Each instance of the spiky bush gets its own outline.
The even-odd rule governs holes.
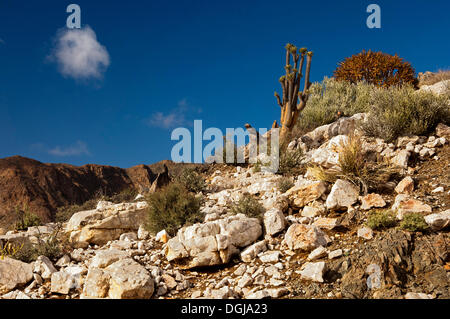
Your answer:
[[[26,208],[24,211],[17,209],[16,208],[16,212],[17,220],[15,224],[15,230],[21,231],[26,230],[30,227],[35,226],[40,226],[41,224],[41,219],[36,215],[30,212]]]
[[[286,177],[282,177],[278,182],[277,186],[281,193],[284,193],[294,186],[294,184],[291,178]]]
[[[193,168],[185,168],[181,173],[177,179],[177,181],[181,184],[188,190],[195,193],[201,192],[205,189],[206,185],[206,183],[202,176]]]
[[[338,67],[333,74],[338,81],[344,81],[352,83],[356,83],[362,81],[381,87],[388,88],[386,87],[408,84],[416,86],[418,82],[415,76],[415,71],[409,62],[405,61],[397,55],[392,55],[381,52],[365,51],[347,58],[344,61],[340,62]]]
[[[297,136],[301,135],[323,125],[329,124],[337,120],[339,116],[351,116],[355,114],[368,111],[372,103],[372,99],[371,95],[375,86],[359,82],[356,84],[352,84],[345,82],[339,82],[332,78],[325,77],[323,81],[313,83],[309,89],[310,93],[309,99],[307,105],[301,114],[294,130]]]
[[[436,126],[439,122],[450,123],[450,110],[448,97],[444,96],[438,96],[430,92],[415,91],[411,86],[405,86],[403,87],[393,87],[386,90],[375,90],[373,94],[372,107],[370,108],[369,117],[362,127],[366,135],[381,138],[387,141],[392,141],[400,136],[407,135],[424,135],[434,130]]]
[[[429,227],[424,218],[422,214],[418,213],[409,213],[411,214],[406,214],[400,224],[400,228],[401,228],[408,231],[415,232],[423,232],[429,229]]]
[[[7,257],[14,258],[23,248],[25,243],[19,244],[10,243],[9,241],[4,244],[3,245],[0,241],[0,260],[5,260],[3,259]]]
[[[304,156],[302,150],[298,148],[291,150],[287,148],[282,148],[280,151],[279,163],[279,167],[278,172],[282,174],[296,174],[300,172],[302,168],[302,160]]]
[[[50,260],[55,261],[59,258],[65,253],[71,250],[67,235],[66,233],[62,232],[62,226],[60,225],[50,234],[45,236],[40,234],[37,237],[37,242],[30,244],[25,245],[15,254],[14,258],[22,261],[28,263],[35,261],[39,256],[47,256]]]
[[[262,218],[263,212],[264,214],[264,209],[260,202],[259,201],[249,194],[245,194],[240,197],[238,201],[233,204],[231,208],[231,212],[234,214],[243,214],[249,217],[258,218]]]
[[[390,210],[380,210],[376,211],[374,210],[369,212],[367,221],[366,225],[372,229],[383,229],[395,226],[396,224],[396,218],[395,213]]]
[[[201,200],[188,191],[183,185],[177,182],[175,182],[168,185],[162,189],[152,194],[148,195],[147,200],[149,206],[147,209],[147,213],[148,221],[146,225],[148,230],[155,234],[161,230],[165,229],[169,235],[174,236],[179,228],[186,224],[191,224],[202,221],[203,217],[200,211]]]

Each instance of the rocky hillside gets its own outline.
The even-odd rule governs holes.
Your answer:
[[[57,208],[76,204],[81,204],[89,200],[103,196],[109,196],[128,189],[133,189],[137,192],[145,192],[149,190],[159,174],[164,172],[164,164],[168,167],[170,176],[178,174],[182,165],[168,161],[164,161],[150,165],[140,165],[125,169],[102,165],[86,165],[78,167],[66,164],[49,164],[18,156],[0,159],[0,225],[5,227],[13,221],[15,208],[29,211],[41,217],[42,221],[52,221]]]
[[[375,115],[364,112],[338,118],[332,123],[320,126],[292,140],[282,154],[282,165],[296,168],[274,174],[265,162],[269,157],[261,156],[259,163],[251,166],[202,165],[203,181],[187,174],[184,188],[177,188],[177,193],[168,193],[174,183],[143,200],[145,194],[139,194],[134,201],[118,203],[100,200],[94,209],[75,212],[68,221],[29,227],[24,231],[12,230],[0,236],[0,299],[57,299],[104,298],[127,299],[172,298],[256,299],[267,298],[314,298],[337,299],[347,298],[450,299],[450,127],[443,123],[434,126],[432,134],[388,136],[386,140],[368,134],[363,128]],[[83,193],[87,198],[100,187],[109,186],[111,191],[132,186],[143,192],[159,183],[152,167],[142,166],[126,170],[90,165],[77,168],[67,165],[44,164],[23,158],[9,158],[1,162],[2,201],[6,203],[33,198],[38,207],[56,207]],[[165,162],[158,168],[175,173],[185,167]],[[158,228],[154,235],[148,231],[153,224]],[[186,223],[187,211],[194,222]]]
[[[363,138],[361,146],[366,157],[379,153],[400,171],[398,179],[386,180],[382,192],[365,192],[347,179],[338,177],[331,181],[323,180],[310,172],[295,177],[293,186],[283,193],[279,181],[286,177],[268,172],[260,172],[251,167],[228,167],[206,174],[207,189],[202,193],[203,201],[201,209],[204,222],[181,228],[173,239],[163,230],[154,237],[144,229],[148,202],[139,202],[116,204],[100,201],[94,210],[75,213],[67,223],[28,228],[25,232],[10,232],[0,238],[4,248],[20,247],[46,246],[35,262],[24,262],[10,251],[10,256],[0,260],[0,293],[5,298],[282,298],[450,298],[449,226],[450,222],[449,200],[450,184],[449,168],[450,148],[448,144],[450,128],[441,124],[433,136],[423,137],[414,136],[402,137],[390,144],[375,139]],[[291,148],[305,147],[307,165],[318,165],[327,172],[337,165],[340,154],[336,143],[350,139],[357,129],[356,122],[365,120],[364,113],[316,129],[291,143]],[[261,219],[231,213],[231,208],[243,194],[249,194],[257,198],[264,209]],[[419,230],[401,226],[410,214],[423,215],[425,225]],[[56,232],[68,239],[60,255],[49,254]],[[373,213],[393,212],[389,218],[379,220],[383,227],[374,227]]]

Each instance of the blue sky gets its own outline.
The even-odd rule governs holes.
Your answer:
[[[196,1],[81,1],[29,1],[1,0],[0,6],[0,157],[20,155],[46,162],[62,162],[77,165],[92,163],[126,167],[170,158],[170,150],[176,142],[170,140],[171,131],[176,126],[191,127],[194,119],[203,119],[203,127],[241,127],[247,122],[258,128],[269,127],[279,116],[279,108],[273,95],[274,90],[280,91],[278,79],[283,72],[284,46],[287,41],[314,51],[311,80],[316,81],[332,74],[339,61],[366,48],[399,55],[412,63],[417,72],[450,67],[449,14],[450,4],[449,0],[369,1],[355,0],[335,1],[270,1],[260,0]],[[93,67],[97,73],[86,72],[91,65],[74,65],[70,55],[58,60],[58,42],[66,31],[67,7],[71,2],[81,6],[82,30],[90,29],[94,35],[93,49],[100,58]],[[366,25],[366,8],[371,2],[381,6],[381,29],[368,29]]]

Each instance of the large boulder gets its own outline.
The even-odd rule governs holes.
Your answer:
[[[345,180],[338,179],[333,186],[327,198],[326,203],[326,207],[330,210],[337,210],[350,207],[357,202],[359,195],[359,189],[353,184]]]
[[[7,293],[15,289],[15,288],[23,286],[33,279],[32,265],[13,259],[7,257],[0,260],[0,295]]]
[[[124,258],[113,263],[105,268],[90,267],[84,283],[83,292],[81,297],[84,299],[97,298],[124,299],[148,299],[153,295],[154,289],[154,281],[150,273],[142,266],[130,258]]]
[[[436,213],[425,216],[425,220],[427,224],[433,228],[435,230],[440,230],[446,228],[450,226],[450,209],[446,209],[448,210],[438,213]]]
[[[401,221],[406,214],[415,213],[419,213],[426,214],[432,212],[432,208],[428,205],[418,200],[411,198],[407,195],[403,194],[400,194],[396,196],[394,204],[392,207],[393,210],[397,212],[397,218]]]
[[[99,202],[97,208],[93,210],[79,212],[73,215],[66,226],[66,230],[70,235],[70,242],[75,246],[85,247],[88,244],[96,244],[101,245],[105,244],[109,241],[118,239],[121,234],[133,231],[137,232],[140,225],[144,223],[146,215],[145,210],[148,206],[147,202],[128,203],[114,204],[107,202]]]
[[[414,189],[414,180],[409,176],[407,176],[401,181],[399,183],[396,187],[395,189],[396,193],[401,194],[405,194],[410,195],[413,193]]]
[[[327,142],[323,144],[319,148],[309,151],[306,155],[307,161],[321,166],[325,168],[337,168],[339,161],[339,150],[341,146],[348,142],[349,137],[345,135],[339,135],[334,137]]]
[[[442,123],[439,123],[436,128],[436,134],[437,136],[442,138],[443,137],[447,139],[450,139],[450,127]]]
[[[266,231],[266,234],[272,236],[279,233],[279,232],[283,231],[286,226],[286,219],[284,216],[283,212],[279,209],[274,208],[268,211],[264,214],[264,227]]]
[[[142,266],[133,260],[131,259],[123,259],[112,264],[105,269],[110,276],[110,285],[108,295],[110,299],[149,299],[152,295],[154,291],[154,282],[149,272]]]
[[[359,113],[349,117],[343,117],[333,123],[321,126],[306,134],[299,139],[299,142],[305,144],[307,149],[311,149],[319,147],[322,144],[328,141],[334,137],[340,135],[347,135],[354,134],[357,129],[358,125],[364,121],[366,117],[366,113]]]
[[[421,91],[430,92],[431,92],[435,94],[440,95],[446,94],[449,90],[450,86],[450,80],[444,80],[431,85],[422,85],[420,88]]]
[[[293,187],[286,192],[292,206],[299,208],[303,207],[317,199],[321,198],[325,193],[327,189],[326,184],[322,181],[316,181],[303,183],[301,185]]]
[[[177,263],[183,268],[191,268],[201,266],[208,266],[224,264],[229,262],[231,256],[239,252],[238,248],[245,247],[255,242],[262,235],[262,228],[258,219],[254,218],[249,218],[242,214],[238,215],[181,228],[178,232],[176,236],[168,241],[165,252],[168,261]]]

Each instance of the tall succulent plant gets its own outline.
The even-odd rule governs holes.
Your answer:
[[[281,128],[280,139],[283,142],[292,130],[302,110],[305,108],[309,95],[308,91],[311,84],[309,80],[310,76],[311,63],[313,52],[309,51],[305,48],[296,49],[298,48],[292,44],[288,43],[285,48],[286,50],[286,63],[285,68],[286,74],[279,79],[282,87],[282,97],[276,92],[274,94],[281,109],[281,118],[280,116]],[[306,68],[304,76],[304,81],[303,90],[301,90],[301,80],[303,76],[302,70],[306,59]],[[294,64],[294,66],[291,65],[291,57]]]

